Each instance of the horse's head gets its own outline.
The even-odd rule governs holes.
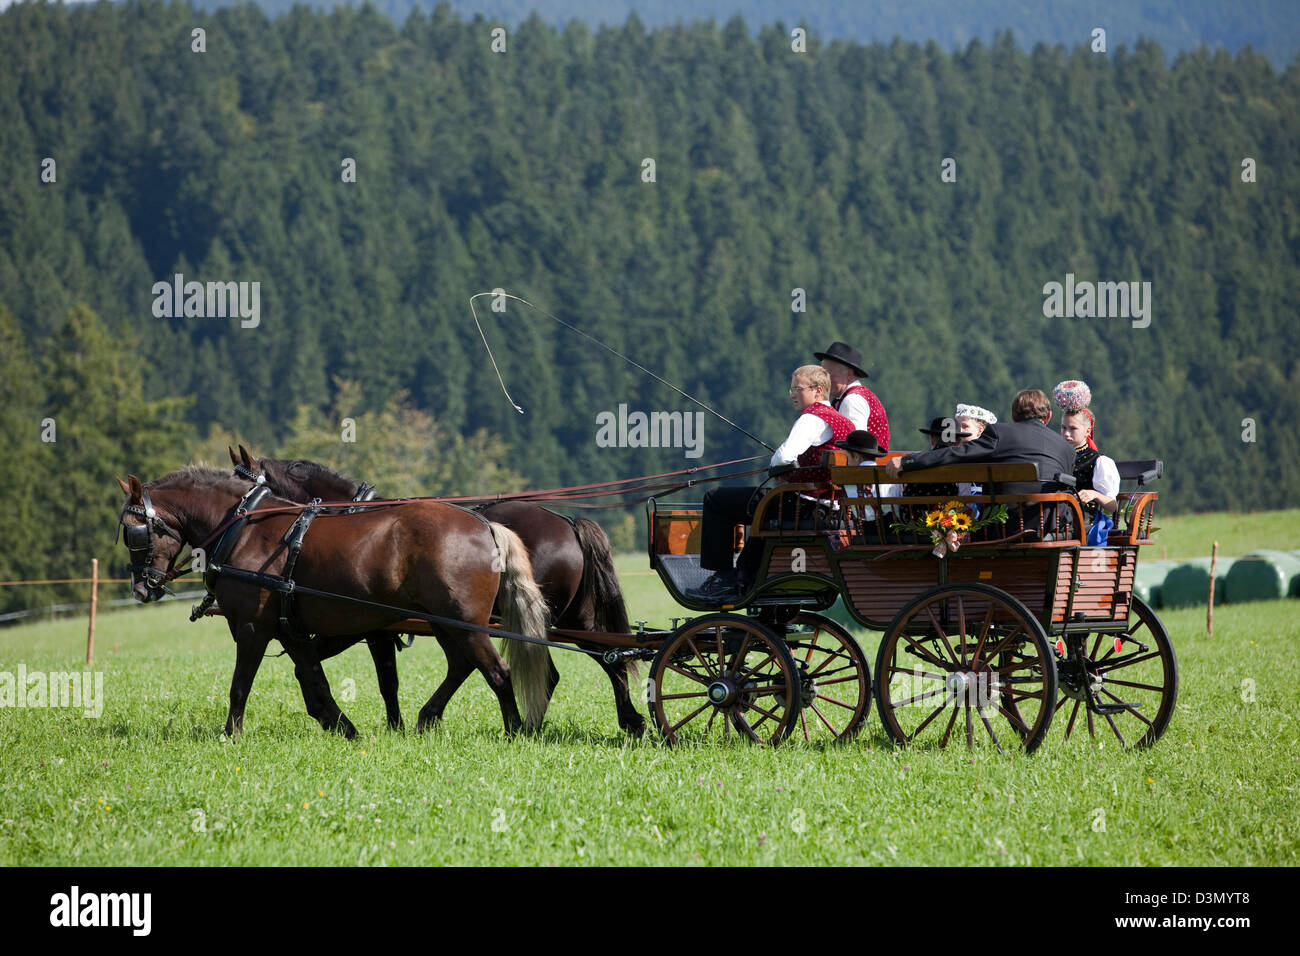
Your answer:
[[[169,523],[151,499],[148,491],[135,475],[128,475],[129,483],[118,478],[118,483],[127,497],[120,514],[119,521],[131,561],[132,591],[138,602],[149,603],[160,600],[166,591],[166,582],[173,576],[174,564],[184,543],[181,533],[175,527],[175,520]]]

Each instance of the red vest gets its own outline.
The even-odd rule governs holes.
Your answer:
[[[837,410],[844,399],[853,394],[861,395],[867,402],[870,408],[869,422],[867,429],[876,439],[882,451],[888,451],[889,447],[890,432],[885,409],[876,395],[864,386],[858,384],[850,387],[834,402]]]
[[[803,414],[811,414],[823,420],[832,429],[832,436],[828,442],[812,446],[800,455],[797,460],[799,468],[785,476],[784,480],[794,483],[807,483],[815,485],[820,493],[829,493],[830,479],[829,469],[819,466],[824,452],[838,450],[834,443],[845,440],[854,429],[853,423],[826,404],[819,402],[808,406],[803,410]]]

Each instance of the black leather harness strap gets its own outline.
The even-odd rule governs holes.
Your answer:
[[[279,621],[282,632],[288,636],[296,638],[300,637],[299,629],[293,620],[294,592],[292,575],[303,545],[303,541],[310,526],[321,511],[321,500],[317,497],[298,516],[286,533],[283,539],[288,548],[288,556],[281,576],[290,586],[281,592]]]

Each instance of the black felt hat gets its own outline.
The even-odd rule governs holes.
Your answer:
[[[844,343],[836,341],[825,352],[814,352],[815,357],[819,360],[826,359],[832,359],[852,368],[860,377],[865,378],[869,377],[867,372],[863,367],[863,361],[859,351]]]
[[[844,441],[834,443],[836,447],[861,455],[865,458],[876,458],[887,453],[879,447],[876,437],[870,432],[863,430],[855,430],[848,435]]]
[[[952,422],[955,438],[968,438],[973,436],[969,433],[955,431],[958,426],[955,419],[947,417],[937,417],[932,420],[929,428],[918,429],[920,433],[938,438],[941,445],[950,445],[954,443],[944,441],[943,436],[948,422]]]

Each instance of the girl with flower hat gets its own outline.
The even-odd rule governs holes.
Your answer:
[[[1118,469],[1113,459],[1101,454],[1094,440],[1095,418],[1089,407],[1091,400],[1090,390],[1086,383],[1076,380],[1068,380],[1058,384],[1054,390],[1054,402],[1063,412],[1061,434],[1076,450],[1076,461],[1074,475],[1077,483],[1076,492],[1081,502],[1086,505],[1094,503],[1109,513],[1116,512],[1116,498],[1120,485]]]

